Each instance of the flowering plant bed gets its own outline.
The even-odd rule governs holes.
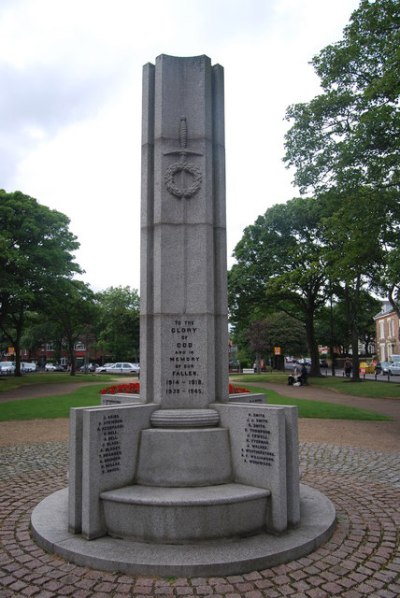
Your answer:
[[[115,385],[105,388],[100,391],[100,394],[140,394],[140,382],[134,382],[132,383],[128,383]]]
[[[250,391],[248,389],[234,385],[230,383],[229,386],[229,394],[235,394],[250,393]]]
[[[105,388],[100,391],[101,394],[140,394],[140,382],[134,382],[132,383],[128,383],[115,385]],[[229,394],[236,394],[249,393],[250,391],[244,388],[230,384],[229,385]]]

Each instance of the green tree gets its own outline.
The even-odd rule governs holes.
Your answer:
[[[97,310],[95,302],[95,295],[88,285],[83,282],[78,280],[61,279],[45,294],[43,303],[46,305],[48,319],[55,324],[54,334],[57,336],[51,340],[60,339],[66,345],[70,367],[70,373],[72,377],[76,372],[75,351],[75,343],[79,340],[87,340],[90,332],[95,328],[97,316]]]
[[[398,0],[362,0],[358,9],[354,11],[346,28],[342,40],[323,49],[311,62],[320,80],[323,92],[308,103],[297,104],[288,108],[286,118],[293,124],[286,136],[286,151],[285,162],[296,169],[295,181],[301,190],[325,190],[334,187],[346,190],[366,186],[376,189],[391,187],[398,190],[400,185],[400,106],[399,102],[400,82],[400,5]]]
[[[280,347],[282,355],[289,356],[306,356],[308,350],[306,332],[304,323],[300,320],[289,315],[283,312],[278,312],[270,314],[265,318],[268,326],[270,345],[269,350],[272,355],[275,346]]]
[[[329,348],[329,354],[332,364],[332,373],[335,374],[336,360],[337,356],[350,354],[350,345],[351,345],[346,311],[343,304],[332,297],[332,304],[328,303],[319,312],[316,324],[316,334],[319,345],[326,346]]]
[[[343,193],[331,192],[320,197],[319,203],[335,204],[334,212],[322,219],[321,229],[325,242],[326,271],[333,286],[336,297],[345,304],[353,357],[353,379],[359,379],[358,346],[365,320],[364,313],[369,289],[374,286],[374,281],[379,278],[382,265],[385,261],[388,243],[393,234],[391,218],[386,211],[382,211],[380,203],[376,199],[376,193],[368,189],[358,189],[356,193]],[[379,310],[369,302],[368,306],[374,310],[371,316]],[[380,191],[379,196],[385,193]]]
[[[283,367],[284,360],[284,356],[293,355],[299,356],[307,354],[307,346],[305,328],[303,323],[283,312],[276,312],[265,316],[264,320],[256,320],[245,330],[244,339],[255,360],[257,371],[260,371],[260,364],[262,357],[266,358],[274,367],[278,368]],[[274,348],[279,346],[281,353],[279,357],[274,355]]]
[[[59,363],[63,344],[62,333],[59,326],[48,318],[47,311],[43,305],[43,313],[35,312],[30,312],[26,313],[23,335],[22,334],[21,344],[24,350],[28,350],[30,360],[33,355],[38,355],[40,350],[46,342],[52,342],[55,348],[55,360]],[[39,363],[42,364],[39,356]]]
[[[387,252],[385,261],[382,262],[380,270],[378,270],[374,279],[374,287],[377,292],[381,294],[386,295],[393,309],[400,319],[400,246],[396,241],[400,236],[399,218],[397,218],[397,228],[393,227],[394,231],[393,237],[393,241]]]
[[[374,316],[380,312],[382,307],[381,302],[367,292],[361,298],[360,312],[359,317],[359,339],[365,348],[364,352],[366,356],[370,356],[375,352],[371,350],[375,346],[376,334],[376,326]]]
[[[14,346],[16,355],[16,375],[20,375],[20,349],[26,314],[36,310],[42,296],[60,280],[67,280],[81,270],[74,260],[73,252],[80,246],[75,237],[69,230],[69,219],[63,214],[40,204],[33,198],[18,191],[9,194],[0,189],[0,328],[5,338]]]
[[[99,315],[97,327],[97,333],[98,343],[104,354],[114,361],[123,360],[139,362],[139,336],[140,314],[140,303],[137,291],[127,286],[125,287],[111,287],[102,292],[97,294],[96,299],[98,307]]]
[[[329,218],[325,231],[329,248],[329,275],[337,289],[337,296],[346,303],[351,330],[353,350],[359,337],[359,318],[363,295],[370,287],[387,296],[400,315],[400,255],[398,247],[400,224],[400,105],[399,101],[400,85],[400,5],[398,0],[362,0],[344,31],[342,40],[323,49],[311,62],[320,79],[322,93],[309,102],[288,107],[286,117],[292,124],[286,136],[286,164],[295,168],[295,181],[303,193],[310,192],[318,199],[334,201],[337,206],[336,214]],[[355,362],[353,373],[358,376],[358,366]]]
[[[253,322],[249,327],[246,332],[245,336],[251,351],[255,356],[256,371],[259,373],[261,369],[261,365],[260,364],[262,355],[267,353],[269,345],[268,338],[268,328],[266,322],[258,320]]]
[[[252,313],[256,310],[282,311],[301,322],[305,327],[308,349],[312,362],[311,373],[319,376],[319,356],[315,330],[315,318],[318,311],[325,303],[327,292],[327,279],[325,249],[323,242],[321,223],[324,212],[329,206],[308,198],[296,198],[284,204],[275,205],[256,220],[255,224],[246,228],[243,236],[233,252],[237,262],[232,268],[229,277],[230,310],[233,323],[243,325],[247,314]],[[247,287],[243,293],[243,284]]]

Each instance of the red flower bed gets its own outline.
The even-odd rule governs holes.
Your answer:
[[[135,382],[133,383],[127,383],[123,384],[115,385],[105,388],[100,391],[101,394],[115,394],[122,393],[127,394],[125,393],[140,394],[140,382]]]
[[[140,382],[134,382],[132,383],[127,383],[123,384],[115,385],[105,388],[100,391],[101,394],[117,394],[122,393],[127,394],[140,394]],[[235,394],[246,393],[251,392],[244,388],[236,386],[229,384],[229,394]]]
[[[244,388],[230,384],[229,385],[229,394],[234,394],[249,393],[250,391]]]

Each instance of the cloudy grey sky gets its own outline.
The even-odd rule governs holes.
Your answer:
[[[0,187],[9,192],[19,190],[35,198],[41,203],[66,214],[71,220],[70,228],[82,245],[76,258],[86,272],[84,279],[96,290],[122,285],[139,289],[141,93],[142,66],[163,53],[178,56],[207,55],[225,68],[228,258],[241,237],[244,228],[251,224],[273,204],[285,202],[298,194],[291,182],[292,176],[282,163],[286,108],[291,104],[309,100],[319,92],[318,81],[308,61],[325,46],[339,40],[352,12],[360,4],[357,0],[0,0]]]

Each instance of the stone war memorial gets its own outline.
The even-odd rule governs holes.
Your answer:
[[[229,400],[224,125],[224,71],[219,64],[213,66],[207,55],[182,58],[162,55],[143,69],[141,230],[141,395],[135,402],[71,409],[69,486],[47,497],[33,510],[31,522],[34,538],[41,547],[79,565],[128,574],[170,576],[227,575],[263,569],[309,554],[328,539],[334,530],[335,510],[330,500],[314,489],[299,483],[297,415],[296,407]]]

